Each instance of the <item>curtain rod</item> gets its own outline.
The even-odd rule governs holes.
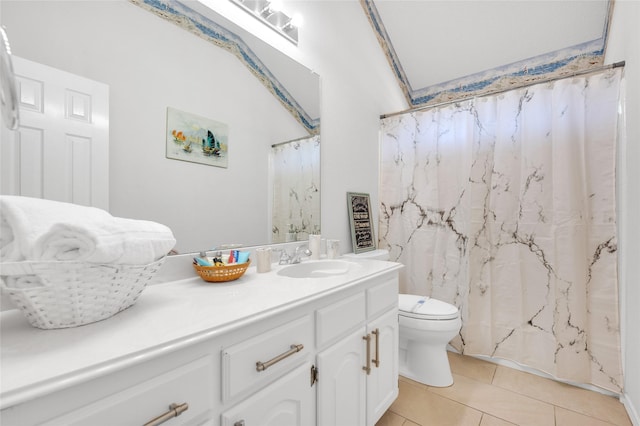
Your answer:
[[[412,108],[397,112],[380,115],[380,119],[388,118],[393,116],[430,109],[450,104],[467,101],[471,99],[498,94],[509,91],[542,83],[546,83],[585,74],[594,73],[605,70],[617,68],[625,66],[625,61],[620,61],[612,64],[580,71],[567,75],[558,76],[527,83],[517,87],[512,87],[508,88],[462,98],[429,105],[425,105]]]
[[[292,143],[300,141],[307,140],[312,138],[317,135],[308,135],[310,136],[305,136],[295,139],[273,144],[270,146],[273,148],[283,145]]]

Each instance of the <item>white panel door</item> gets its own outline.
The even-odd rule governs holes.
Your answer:
[[[363,369],[366,362],[365,351],[366,343],[363,339],[364,333],[364,328],[362,328],[317,355],[318,371],[317,417],[319,426],[364,426],[366,422],[366,373]]]
[[[20,128],[16,131],[2,130],[2,142],[0,146],[1,177],[0,184],[0,194],[19,195],[63,201],[109,209],[109,89],[107,85],[21,58],[12,56],[20,108]]]
[[[372,337],[372,366],[371,373],[367,378],[367,424],[373,426],[378,421],[398,396],[398,333],[399,329],[397,309],[392,309],[367,325],[367,331]]]

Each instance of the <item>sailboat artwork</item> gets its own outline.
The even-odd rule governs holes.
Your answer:
[[[166,158],[198,163],[226,168],[228,164],[228,125],[169,107],[167,107],[167,121]]]
[[[207,130],[207,134],[206,141],[204,138],[202,141],[202,148],[204,155],[210,156],[212,155],[216,156],[220,156],[221,151],[220,146],[220,142],[215,137],[213,133],[209,130]]]

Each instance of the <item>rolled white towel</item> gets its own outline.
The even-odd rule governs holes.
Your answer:
[[[176,241],[170,229],[164,225],[154,222],[114,217],[107,212],[101,209],[54,201],[14,196],[1,196],[0,201],[0,212],[3,222],[7,224],[13,234],[13,240],[1,248],[3,261],[20,260],[72,260],[96,263],[145,264],[158,259],[167,254],[173,247]],[[16,245],[19,249],[16,255]]]
[[[91,223],[91,226],[68,223],[60,223],[53,225],[50,231],[44,234],[36,241],[27,257],[32,259],[49,260],[80,260],[95,263],[136,264],[145,264],[150,263],[166,255],[175,245],[176,241],[170,229],[163,225],[155,222],[114,217],[110,220],[102,223],[98,227]]]
[[[30,251],[40,237],[51,230],[52,226],[58,223],[72,223],[83,224],[88,222],[98,224],[109,220],[113,217],[107,212],[101,209],[42,199],[18,196],[4,196],[0,197],[0,214],[2,218],[1,222],[11,229],[7,233],[13,235],[13,240],[2,238],[2,261],[8,261],[23,260],[31,256]]]

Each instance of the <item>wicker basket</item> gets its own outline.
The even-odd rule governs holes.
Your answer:
[[[148,283],[164,262],[164,258],[147,265],[118,265],[92,264],[80,262],[53,261],[47,262],[26,261],[0,264],[0,276],[2,289],[22,312],[32,326],[43,329],[54,329],[80,326],[102,320],[110,317],[134,304]]]
[[[241,277],[247,270],[250,264],[250,259],[247,262],[239,264],[234,264],[218,266],[202,266],[195,264],[193,266],[202,279],[208,282],[226,282],[235,280]]]

